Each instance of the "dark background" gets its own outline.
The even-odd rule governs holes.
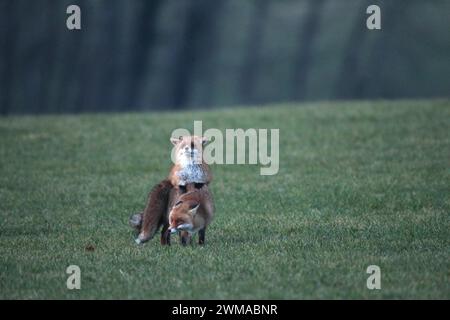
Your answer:
[[[18,113],[63,113],[200,108],[314,100],[450,97],[450,1],[446,0],[239,0],[35,0],[0,0],[0,110],[1,114]],[[82,31],[71,31],[66,28],[66,7],[74,3],[81,7]],[[366,29],[366,8],[372,4],[380,5],[382,12],[382,31]]]

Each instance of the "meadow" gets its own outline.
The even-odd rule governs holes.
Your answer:
[[[236,107],[211,111],[201,111],[31,116],[0,117],[0,299],[364,299],[450,299],[450,100],[396,101],[284,104],[247,108]],[[192,128],[194,120],[203,120],[203,128],[280,128],[280,165],[278,175],[260,176],[260,165],[213,165],[214,180],[211,185],[216,205],[216,216],[206,235],[206,245],[161,247],[158,237],[141,246],[134,244],[134,234],[128,224],[130,214],[143,209],[150,188],[166,176],[170,167],[170,133],[177,128]],[[67,290],[66,267],[77,264],[81,270],[81,290]],[[378,265],[381,270],[381,290],[369,290],[366,286],[368,265]]]

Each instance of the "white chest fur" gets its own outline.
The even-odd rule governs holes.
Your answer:
[[[183,186],[190,183],[206,183],[207,181],[207,177],[206,173],[203,168],[200,164],[186,164],[179,170],[177,174],[179,178],[179,184]]]

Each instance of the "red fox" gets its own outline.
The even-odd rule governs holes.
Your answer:
[[[205,242],[205,234],[207,226],[209,225],[213,218],[214,212],[214,206],[212,196],[207,185],[203,185],[200,189],[193,188],[175,199],[176,191],[172,190],[169,202],[169,227],[166,233],[167,238],[165,242],[170,242],[170,234],[176,233],[180,234],[181,243],[185,245],[191,242],[192,235],[198,232],[199,236],[198,243],[202,246]]]
[[[212,175],[208,165],[203,160],[202,148],[208,141],[206,137],[192,136],[182,136],[178,138],[170,138],[171,142],[175,145],[175,164],[170,171],[168,179],[169,179],[174,187],[186,187],[189,183],[204,184],[209,184],[212,180]]]
[[[201,150],[203,145],[207,142],[206,138],[194,136],[185,136],[177,138],[171,138],[171,142],[175,145],[175,164],[170,171],[168,179],[162,181],[152,189],[149,195],[147,204],[144,212],[138,213],[131,216],[129,221],[131,226],[135,228],[139,234],[135,242],[140,244],[151,239],[162,225],[163,228],[161,234],[161,245],[170,244],[169,221],[169,214],[174,204],[184,200],[177,200],[186,192],[193,193],[198,188],[202,191],[196,196],[201,198],[203,203],[201,212],[206,210],[206,214],[203,213],[197,217],[208,216],[212,217],[213,211],[213,205],[211,195],[207,186],[212,179],[212,175],[208,165],[204,163]],[[189,231],[182,231],[180,228],[182,243],[184,243],[190,239]],[[204,242],[204,229],[194,230],[199,232],[199,242]],[[211,221],[207,218],[205,226]],[[196,218],[197,224],[202,219]],[[183,212],[177,209],[176,212]]]

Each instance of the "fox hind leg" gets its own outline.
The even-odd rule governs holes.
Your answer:
[[[161,245],[170,245],[170,236],[169,225],[164,225],[162,230],[161,233]]]

